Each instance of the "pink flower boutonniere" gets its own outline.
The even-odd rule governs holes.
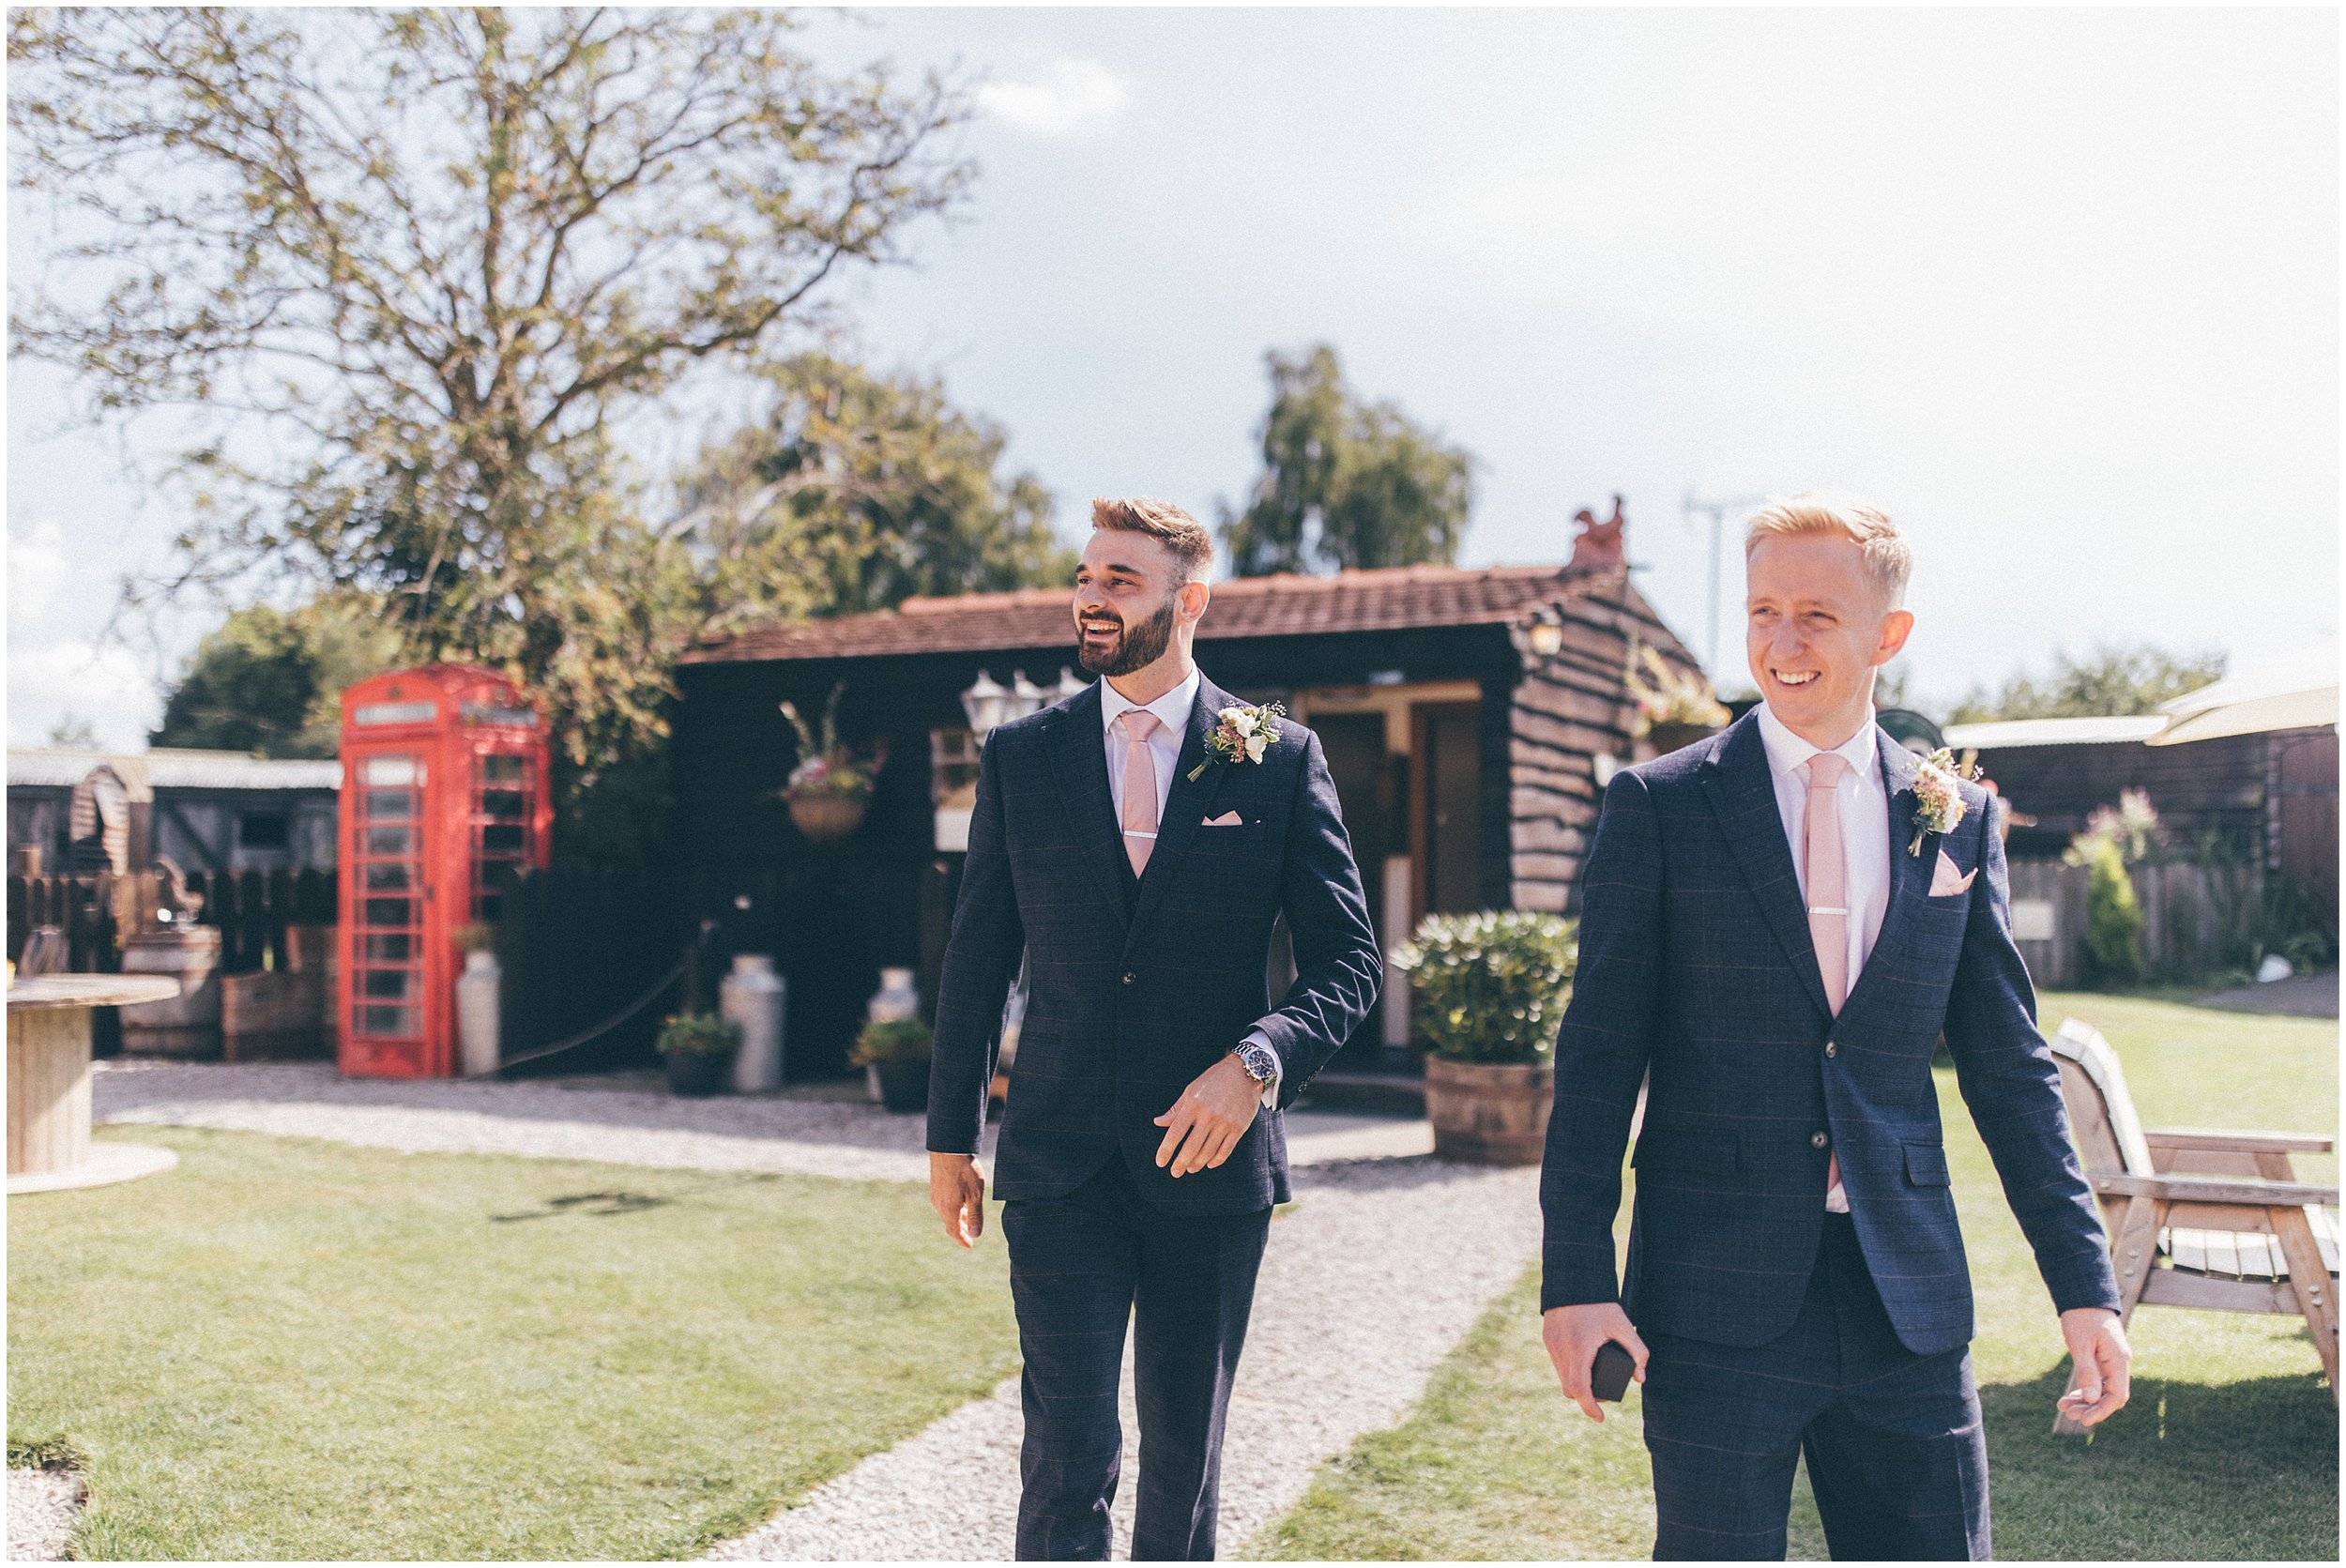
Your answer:
[[[1958,779],[1977,776],[1976,765],[1967,775],[1956,761],[1950,749],[1942,746],[1918,762],[1912,791],[1918,800],[1915,814],[1916,830],[1908,853],[1919,858],[1925,838],[1931,833],[1947,834],[1960,822],[1967,812],[1958,785]]]
[[[1253,707],[1231,707],[1220,710],[1218,724],[1207,738],[1208,757],[1187,774],[1189,782],[1196,783],[1207,767],[1215,762],[1233,763],[1242,760],[1259,763],[1266,749],[1277,737],[1276,720],[1287,713],[1282,703],[1274,702]]]

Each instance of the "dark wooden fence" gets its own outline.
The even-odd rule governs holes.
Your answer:
[[[2137,864],[2128,870],[2143,914],[2142,946],[2146,975],[2198,976],[2245,962],[2244,950],[2253,942],[2264,895],[2263,877],[2255,866],[2174,862]],[[2052,859],[2024,859],[2009,862],[2017,943],[2039,988],[2066,988],[2087,981],[2083,944],[2087,922],[2087,869]],[[2045,919],[2045,906],[2049,906],[2050,936],[2032,939],[2032,922]],[[2024,902],[2040,906],[2034,911],[2021,906]]]
[[[628,1007],[678,963],[695,935],[670,875],[647,871],[558,864],[547,870],[526,872],[506,898],[495,948],[501,969],[501,1055],[510,1062],[588,1030]],[[652,1064],[657,1058],[652,1046],[662,1022],[683,1005],[681,984],[673,984],[619,1024],[575,1047],[512,1069],[518,1074],[590,1072]],[[701,1006],[713,1008],[716,975],[703,964]]]

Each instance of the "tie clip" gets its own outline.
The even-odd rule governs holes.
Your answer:
[[[1810,906],[1806,912],[1812,915],[1846,916],[1851,912],[1845,907],[1824,906]]]
[[[1152,839],[1159,835],[1155,832],[1126,829],[1122,830],[1123,836],[1136,836]]]

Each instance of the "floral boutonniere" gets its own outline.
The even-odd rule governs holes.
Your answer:
[[[1287,713],[1283,704],[1275,702],[1252,707],[1239,706],[1220,709],[1218,725],[1207,738],[1208,758],[1190,770],[1187,780],[1196,783],[1207,767],[1215,762],[1233,763],[1242,760],[1259,763],[1269,745],[1277,738],[1276,721]]]
[[[1967,811],[1957,784],[1959,779],[1978,777],[1976,763],[1967,771],[1958,763],[1949,748],[1941,747],[1918,761],[1915,778],[1912,789],[1917,799],[1916,830],[1908,853],[1919,858],[1925,838],[1934,832],[1943,835],[1958,825]]]

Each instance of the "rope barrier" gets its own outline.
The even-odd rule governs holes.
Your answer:
[[[693,951],[689,949],[672,968],[649,988],[617,1013],[587,1029],[560,1042],[526,1054],[502,1060],[495,1071],[499,1073],[510,1068],[571,1049],[593,1041],[627,1021],[683,976],[693,960]]]

